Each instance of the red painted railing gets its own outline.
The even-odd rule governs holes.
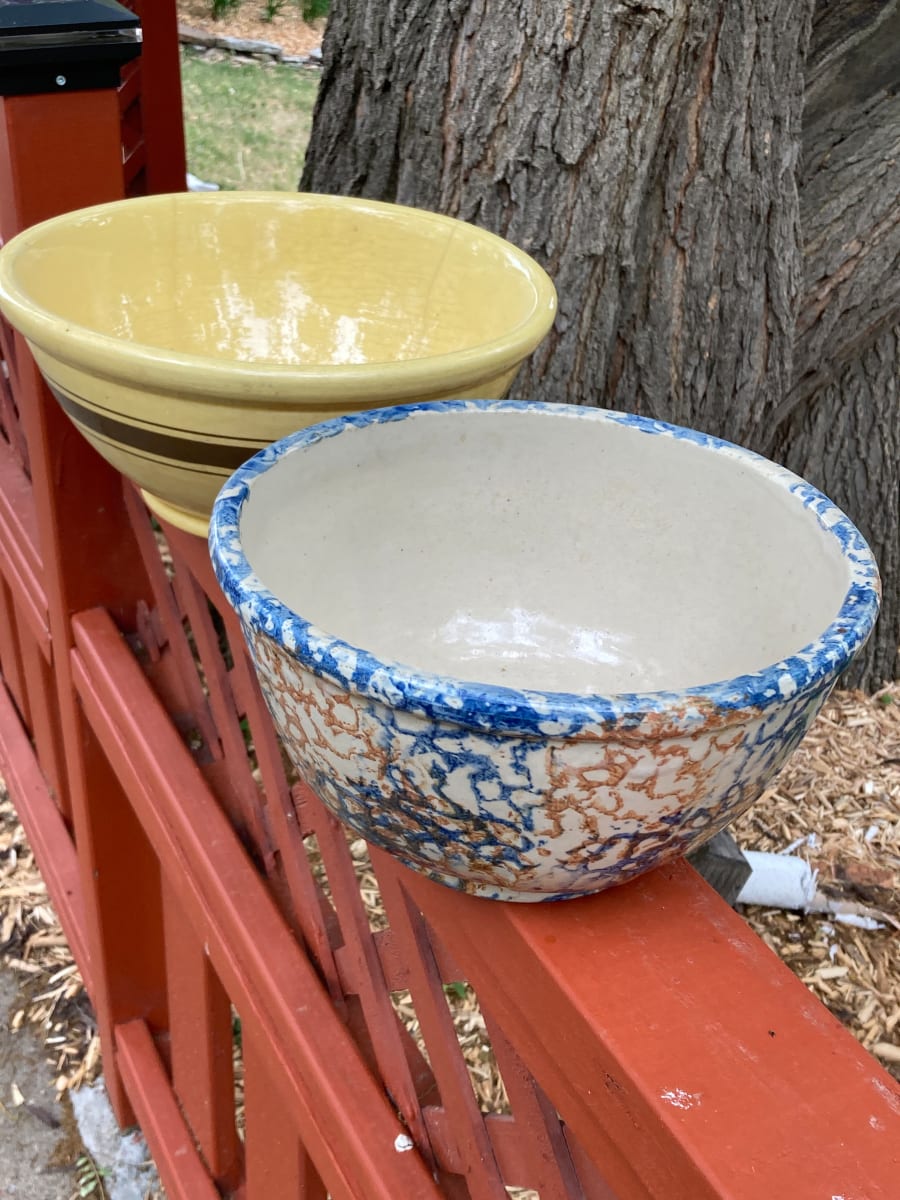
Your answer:
[[[45,390],[24,344],[4,328],[0,414],[0,763],[97,1010],[108,1086],[119,1118],[140,1120],[172,1200],[212,1197],[498,1200],[509,1186],[535,1189],[543,1200],[692,1200],[789,1196],[794,1200],[896,1200],[900,1193],[900,1094],[896,1085],[686,864],[678,864],[603,896],[558,905],[518,906],[481,901],[442,889],[349,840],[306,787],[288,774],[231,610],[221,599],[201,540],[153,525],[137,494],[81,440]],[[119,91],[8,98],[0,111],[0,233],[3,237],[58,211],[143,190],[172,190],[185,178],[173,3],[143,3],[144,54]],[[453,1025],[444,985],[462,979],[473,985],[509,1100],[508,1111],[482,1113]],[[244,1130],[236,1122],[234,1012],[240,1016]],[[417,1015],[421,1037],[414,1040],[396,1012],[398,992]],[[363,902],[376,879],[384,917]]]

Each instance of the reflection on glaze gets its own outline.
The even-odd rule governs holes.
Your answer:
[[[270,361],[297,363],[312,360],[312,348],[301,336],[301,327],[316,310],[309,296],[296,279],[280,279],[274,289],[280,299],[272,312],[263,308],[236,279],[223,277],[220,294],[210,296],[214,319],[207,324],[197,320],[194,336],[197,349],[206,348],[250,362]]]
[[[453,353],[499,338],[534,315],[537,296],[529,262],[520,261],[508,245],[460,223],[419,213],[414,224],[405,209],[344,201],[246,196],[242,205],[222,197],[162,198],[152,209],[129,202],[117,210],[116,220],[89,212],[42,251],[47,263],[35,271],[35,282],[59,314],[116,339],[171,352],[288,366],[333,366],[406,361]]]
[[[454,657],[463,662],[478,659],[540,659],[567,662],[573,659],[583,662],[608,666],[623,666],[630,660],[635,638],[627,634],[615,634],[609,629],[590,629],[583,625],[569,625],[542,612],[529,612],[528,608],[507,608],[497,616],[481,616],[470,610],[457,612],[437,630],[434,641],[454,649]]]
[[[295,365],[325,364],[336,365],[408,360],[442,350],[440,321],[435,313],[408,327],[396,319],[404,298],[388,288],[369,304],[359,297],[342,309],[343,298],[333,304],[311,298],[296,277],[273,280],[269,291],[259,296],[248,290],[245,283],[223,273],[216,291],[195,286],[189,275],[178,292],[181,304],[190,304],[191,322],[184,323],[182,307],[172,308],[170,295],[157,288],[155,296],[122,296],[111,332],[121,339],[196,353],[214,354],[244,362]]]

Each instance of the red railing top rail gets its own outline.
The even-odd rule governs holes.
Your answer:
[[[466,972],[484,1005],[500,1016],[504,1030],[582,1144],[592,1151],[620,1200],[652,1194],[673,1200],[712,1197],[746,1200],[783,1195],[790,1179],[792,1200],[896,1200],[900,1193],[900,1087],[689,866],[680,862],[594,898],[549,905],[500,904],[459,895],[405,871],[405,885],[434,930]]]

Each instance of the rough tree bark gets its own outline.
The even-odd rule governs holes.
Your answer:
[[[804,256],[804,283],[796,327],[793,386],[772,414],[767,436],[759,440],[760,448],[817,484],[856,520],[878,558],[884,582],[883,612],[865,656],[853,667],[846,680],[872,689],[900,673],[900,328],[900,4],[853,0],[837,5],[820,4],[807,66],[800,190]]]
[[[885,89],[900,54],[880,51],[876,82],[847,83],[864,44],[882,46],[872,26],[889,26],[899,4],[845,0],[838,6],[817,0],[452,0],[333,0],[320,94],[301,188],[389,199],[449,213],[495,230],[536,255],[557,282],[561,309],[553,332],[519,375],[515,395],[630,409],[702,428],[780,456],[830,491],[872,535],[895,593],[900,594],[896,503],[873,506],[872,483],[895,494],[900,465],[885,441],[880,460],[868,452],[888,407],[886,357],[897,344],[889,331],[900,318],[900,272],[878,268],[896,255],[898,185],[890,150],[894,100]],[[865,669],[872,685],[895,672],[900,613],[892,611]],[[807,112],[818,132],[799,163],[805,75]],[[877,167],[868,185],[850,188],[860,157]],[[853,457],[864,440],[868,476]]]

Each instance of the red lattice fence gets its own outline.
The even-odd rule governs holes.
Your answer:
[[[120,1120],[141,1122],[172,1200],[212,1197],[499,1200],[512,1188],[533,1189],[544,1200],[747,1200],[791,1194],[794,1200],[896,1200],[900,1193],[900,1097],[896,1085],[685,863],[599,897],[555,905],[515,907],[445,891],[348,838],[305,786],[288,773],[232,613],[219,594],[202,541],[151,521],[137,493],[83,443],[49,396],[22,341],[3,328],[0,412],[0,764],[97,1009],[109,1092]],[[184,173],[174,3],[143,3],[144,53],[119,90],[4,98],[0,115],[0,233],[4,238],[53,213],[139,191],[182,188]],[[485,1061],[497,1063],[508,1102],[484,1112],[483,1089],[460,1047],[451,1004],[463,981],[477,992],[476,1031]]]

